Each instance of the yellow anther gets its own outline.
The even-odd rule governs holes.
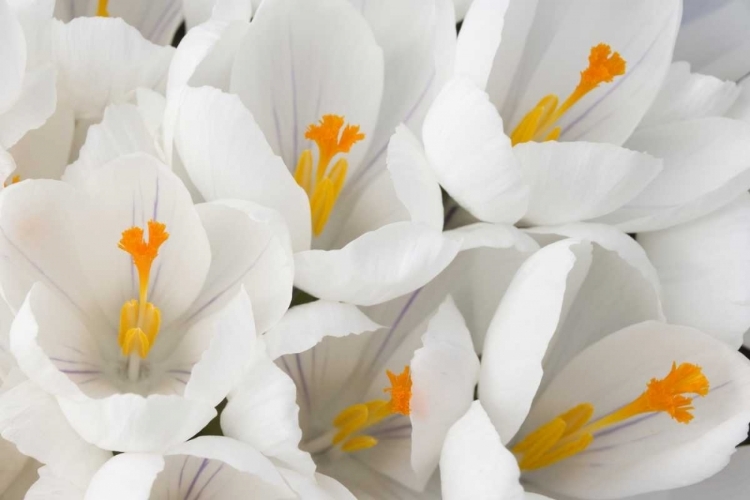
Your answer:
[[[341,448],[344,452],[356,451],[372,447],[377,444],[377,440],[371,436],[362,434],[354,435],[379,423],[385,419],[397,414],[410,415],[410,406],[412,381],[409,368],[407,365],[403,372],[397,375],[387,370],[386,373],[392,386],[383,390],[391,395],[390,400],[375,400],[353,405],[341,411],[333,421],[333,425],[338,431],[331,440],[334,446],[344,442]]]
[[[97,11],[96,15],[100,17],[109,17],[108,6],[108,0],[98,0],[98,4]]]
[[[363,436],[357,436],[346,441],[342,446],[342,450],[346,452],[351,452],[358,451],[374,447],[379,442],[374,437],[365,435]]]
[[[645,413],[664,412],[680,423],[689,423],[693,418],[692,398],[684,395],[689,393],[704,397],[709,391],[709,382],[699,366],[688,363],[677,364],[673,363],[670,373],[663,379],[652,379],[647,385],[647,389],[633,401],[610,414],[593,422],[589,423],[595,409],[588,403],[581,404],[553,419],[528,435],[511,449],[519,459],[519,465],[522,470],[533,470],[543,468],[575,455],[586,449],[593,441],[599,431]]]
[[[8,187],[9,186],[17,183],[21,181],[20,175],[14,175],[9,179],[4,182],[4,187]]]
[[[313,158],[311,149],[303,151],[298,161],[294,176],[296,181],[305,191],[310,199],[313,233],[317,236],[322,233],[344,185],[349,164],[345,158],[340,158],[329,171],[330,163],[337,154],[344,154],[349,152],[354,144],[364,139],[365,135],[361,133],[358,125],[345,125],[345,120],[343,116],[329,114],[323,116],[319,123],[309,125],[304,138],[314,141],[318,147],[318,161],[313,178]]]
[[[611,83],[615,77],[624,75],[626,67],[626,61],[616,52],[612,53],[609,45],[602,43],[591,48],[588,60],[590,65],[581,73],[578,85],[562,104],[558,106],[558,97],[554,95],[548,95],[542,98],[538,103],[519,123],[511,134],[511,141],[513,145],[534,140],[538,141],[555,140],[559,138],[561,131],[560,127],[555,127],[556,122],[575,104],[583,97],[603,83]]]
[[[144,230],[138,226],[123,231],[118,247],[130,254],[139,276],[139,300],[132,299],[126,302],[121,309],[118,342],[121,347],[123,355],[128,356],[136,352],[142,359],[147,356],[158,334],[160,326],[160,310],[147,300],[151,267],[158,254],[159,247],[169,238],[165,225],[151,220],[148,224],[148,243],[144,239]]]

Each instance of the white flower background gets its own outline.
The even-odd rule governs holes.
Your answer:
[[[750,309],[750,1],[734,0],[0,0],[0,500],[221,499],[386,500],[747,500],[750,489]]]

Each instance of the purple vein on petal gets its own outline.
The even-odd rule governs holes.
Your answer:
[[[182,500],[187,500],[191,493],[198,479],[205,469],[208,463],[208,459],[204,458],[201,463],[189,486],[188,490]]]

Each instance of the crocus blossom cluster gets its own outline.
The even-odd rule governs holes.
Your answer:
[[[746,42],[750,13],[744,0],[192,0],[0,0],[0,462],[0,500],[292,499],[335,500],[745,499],[750,491],[750,448],[743,447],[750,422],[750,360],[740,351],[750,323],[750,60]]]

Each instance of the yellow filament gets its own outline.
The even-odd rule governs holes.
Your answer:
[[[554,126],[564,114],[583,97],[603,83],[611,83],[615,77],[624,75],[626,67],[626,61],[616,52],[612,53],[609,45],[601,43],[591,48],[588,60],[590,65],[580,74],[580,81],[574,90],[559,107],[558,104],[559,100],[557,96],[551,94],[544,97],[537,104],[519,123],[511,134],[511,141],[513,145],[534,140],[539,141],[558,140],[562,129]]]
[[[581,404],[551,420],[528,435],[511,449],[518,458],[521,470],[534,470],[549,466],[584,451],[594,440],[597,432],[645,413],[665,412],[678,422],[688,424],[693,418],[692,398],[684,394],[694,394],[702,397],[709,393],[709,382],[699,366],[688,363],[673,364],[669,373],[664,379],[652,379],[644,392],[630,403],[610,414],[593,422],[589,423],[595,408],[589,403]]]
[[[411,390],[412,384],[409,367],[407,365],[401,374],[394,374],[390,371],[386,371],[392,386],[387,388],[383,391],[391,394],[391,400],[375,400],[350,406],[338,414],[332,423],[338,431],[331,441],[334,446],[343,443],[341,449],[346,452],[352,452],[373,447],[378,443],[377,438],[364,434],[355,435],[377,424],[387,418],[396,414],[409,415],[410,411]]]
[[[131,255],[133,263],[138,272],[139,280],[139,299],[128,300],[121,308],[118,342],[124,356],[129,356],[135,352],[142,358],[146,357],[154,343],[159,331],[161,318],[159,309],[147,300],[151,267],[158,254],[159,247],[169,238],[165,225],[151,220],[148,224],[148,243],[144,239],[144,230],[138,226],[123,231],[118,247]]]
[[[109,17],[108,6],[108,0],[98,0],[98,4],[96,16],[103,17]]]
[[[359,131],[359,126],[346,124],[343,116],[329,114],[322,117],[318,124],[311,124],[306,131],[305,138],[314,141],[318,147],[319,155],[313,178],[313,158],[311,149],[303,151],[298,161],[294,176],[296,183],[305,190],[310,200],[313,233],[317,236],[323,232],[344,185],[349,164],[345,158],[340,158],[329,171],[329,167],[335,155],[348,153],[353,145],[365,138],[364,134]]]

